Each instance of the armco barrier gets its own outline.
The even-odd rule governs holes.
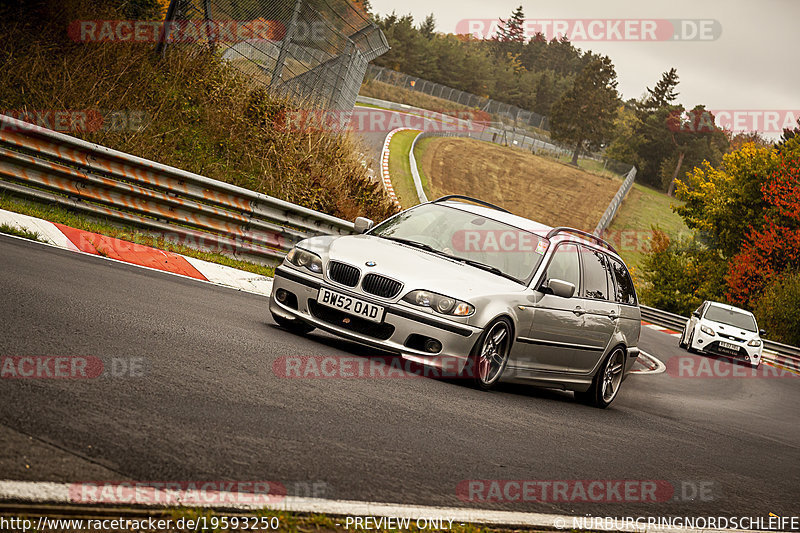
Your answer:
[[[414,153],[418,140],[426,134],[422,133],[416,136],[412,143],[409,153],[409,157],[410,169],[415,187],[420,203],[424,203],[428,201],[428,199],[423,189],[421,179],[418,168],[416,159]]]
[[[645,306],[641,306],[641,310],[642,318],[647,321],[660,326],[672,328],[679,331],[682,331],[687,322],[688,318],[672,313]],[[775,360],[780,363],[788,364],[796,369],[800,363],[800,347],[791,346],[764,339],[763,340],[765,352],[772,352],[778,356]]]
[[[594,235],[602,236],[602,234],[610,225],[619,207],[633,185],[637,171],[636,167],[634,165],[628,173],[623,183],[611,201],[594,231]]]
[[[298,241],[309,236],[321,234],[348,234],[353,232],[353,223],[259,193],[91,143],[0,114],[0,189],[13,195],[62,205],[110,220],[136,226],[205,249],[223,250],[237,257],[264,263],[276,263]]]

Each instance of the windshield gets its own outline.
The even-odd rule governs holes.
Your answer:
[[[742,312],[730,310],[718,306],[710,305],[705,315],[706,319],[752,332],[757,331],[755,320],[753,316]]]
[[[401,241],[467,262],[505,276],[510,277],[522,283],[527,283],[540,263],[549,243],[542,237],[495,220],[439,204],[423,204],[384,222],[372,230],[369,234]]]

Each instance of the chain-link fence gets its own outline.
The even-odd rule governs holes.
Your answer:
[[[370,60],[388,51],[389,47],[384,35],[362,10],[347,0],[171,0],[162,48],[176,42],[188,42],[182,36],[190,31],[199,36],[191,42],[199,42],[212,47],[222,58],[257,82],[270,86],[273,91],[295,98],[307,106],[347,111],[352,109]]]
[[[482,97],[420,78],[375,65],[369,65],[365,80],[383,83],[411,91],[416,91],[457,104],[457,106],[481,111],[488,117],[486,129],[479,132],[462,135],[528,150],[538,154],[551,156],[569,162],[574,147],[564,146],[550,139],[548,117],[511,105],[496,101],[487,97]],[[600,154],[583,153],[580,157],[579,166],[595,172],[604,173],[608,172],[621,176],[626,176],[634,165],[610,159]],[[447,110],[439,109],[438,111],[447,114]]]
[[[392,70],[374,65],[369,65],[365,79],[381,82],[405,89],[420,92],[474,109],[479,109],[492,115],[494,119],[510,127],[520,130],[528,130],[528,135],[535,135],[537,130],[544,131],[550,131],[547,117],[512,105],[497,101],[487,97],[482,97],[440,84]]]

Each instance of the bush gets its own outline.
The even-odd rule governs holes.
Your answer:
[[[643,304],[663,310],[687,316],[705,300],[722,300],[721,296],[724,290],[724,277],[727,265],[718,253],[707,248],[697,241],[695,237],[672,240],[662,231],[653,226],[653,237],[650,243],[650,249],[643,261],[641,277],[645,281],[639,295]]]
[[[754,312],[761,328],[767,330],[769,339],[792,345],[800,345],[800,298],[800,271],[794,271],[782,275],[774,279],[766,288],[756,302]]]

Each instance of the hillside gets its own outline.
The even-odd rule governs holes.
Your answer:
[[[449,194],[466,194],[494,203],[514,213],[551,226],[566,225],[589,231],[593,230],[613,197],[622,183],[620,179],[595,175],[551,159],[534,155],[524,151],[466,138],[435,138],[426,142],[420,160],[421,168],[428,180],[433,198]]]
[[[380,221],[395,211],[378,183],[371,180],[360,156],[367,149],[351,134],[338,134],[324,129],[292,127],[288,121],[302,106],[274,96],[258,81],[243,75],[228,63],[193,46],[171,47],[163,58],[155,54],[152,42],[76,42],[68,36],[69,21],[128,19],[127,2],[96,3],[89,0],[39,0],[34,9],[26,3],[0,3],[0,54],[4,62],[0,74],[0,111],[55,127],[51,117],[65,115],[93,119],[55,126],[59,131],[96,143],[270,195],[349,220],[360,214]]]

